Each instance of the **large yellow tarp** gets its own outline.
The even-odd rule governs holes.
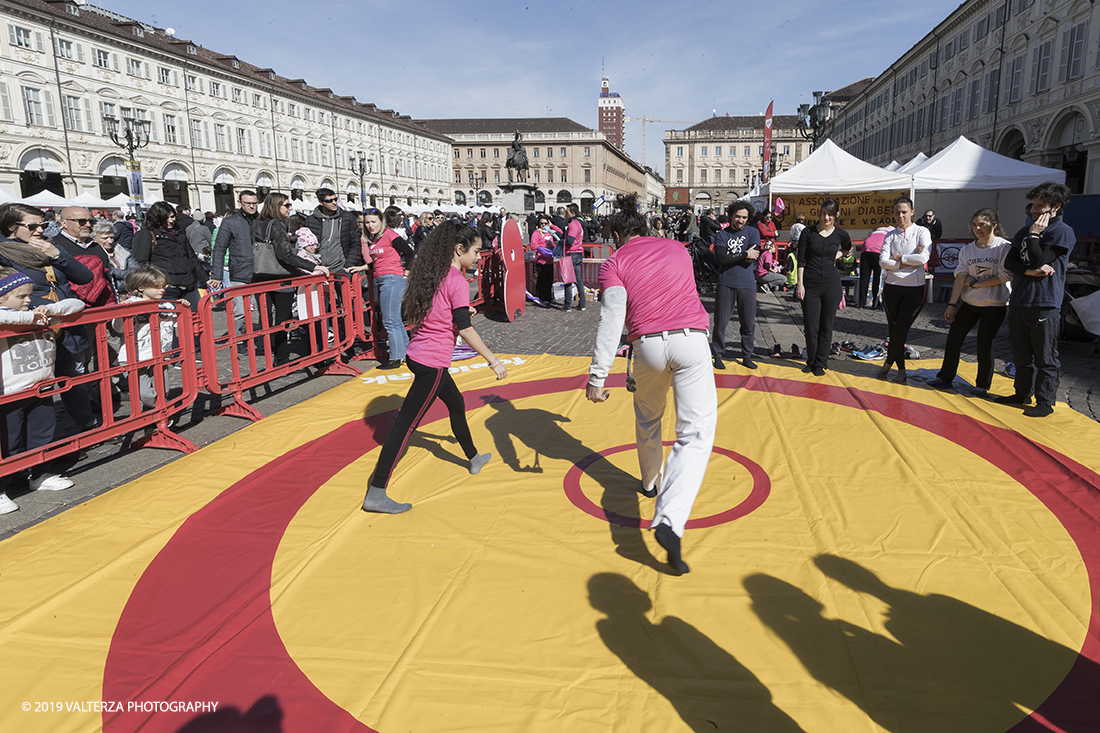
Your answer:
[[[632,491],[637,475],[630,396],[621,388],[602,406],[586,402],[582,390],[587,359],[543,356],[516,358],[502,383],[483,368],[456,372],[476,444],[495,458],[477,477],[468,474],[443,412],[430,413],[390,481],[390,495],[415,507],[400,517],[366,514],[358,509],[387,424],[409,383],[401,373],[369,373],[0,543],[0,731],[217,730],[217,722],[266,715],[282,718],[283,730],[468,731],[1007,731],[1038,708],[1037,720],[1072,722],[1083,704],[1072,686],[1095,678],[1088,629],[1095,619],[1096,516],[1083,489],[1096,479],[1099,426],[1062,406],[1043,422],[983,401],[833,371],[820,380],[776,364],[719,377],[720,417],[715,449],[696,508],[683,545],[692,573],[674,578],[649,531],[604,520],[602,513],[647,519],[653,504]],[[218,711],[167,709],[171,703],[219,703]],[[271,505],[291,506],[280,525]],[[570,498],[565,489],[572,473],[580,490]],[[124,709],[152,702],[164,709]]]

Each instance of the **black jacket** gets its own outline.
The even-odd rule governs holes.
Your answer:
[[[324,223],[326,219],[339,217],[340,221],[340,243],[344,258],[343,264],[324,262],[333,272],[340,272],[345,268],[364,264],[361,241],[361,230],[353,212],[346,210],[338,210],[335,217],[327,217],[322,212],[322,208],[319,206],[305,218],[305,224],[317,238],[319,245],[323,242]]]
[[[285,223],[274,219],[252,221],[251,227],[252,241],[260,242],[266,240],[270,236],[275,256],[279,263],[288,270],[288,276],[301,276],[314,270],[316,264],[297,255],[297,250],[290,241]],[[277,277],[253,275],[253,281],[276,280],[284,277]]]
[[[206,272],[183,232],[177,229],[171,231],[160,229],[154,235],[149,229],[142,229],[134,236],[132,254],[138,264],[151,264],[161,268],[169,275],[170,285],[184,292],[193,290],[208,277]]]
[[[714,237],[720,229],[718,222],[705,215],[700,218],[699,227],[699,237],[708,245],[714,243]]]

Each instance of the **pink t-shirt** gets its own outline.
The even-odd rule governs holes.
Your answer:
[[[629,340],[634,341],[641,335],[682,328],[708,329],[709,317],[700,300],[696,288],[691,259],[682,243],[672,240],[654,237],[638,237],[625,244],[600,266],[599,279],[600,289],[620,286],[625,288],[627,296],[626,326]]]
[[[450,366],[458,332],[455,328],[452,311],[457,308],[470,306],[470,294],[469,285],[461,272],[453,266],[438,288],[433,298],[432,304],[423,323],[414,331],[407,349],[407,356],[418,363],[435,368],[446,368]]]
[[[583,236],[584,238],[583,224],[579,218],[574,218],[569,223],[565,234],[566,238],[571,237],[575,238],[573,243],[565,252],[570,254],[575,253],[583,253]]]
[[[375,277],[394,274],[403,275],[404,271],[400,255],[392,245],[392,241],[400,237],[398,233],[391,229],[386,229],[378,239],[369,245],[369,255],[373,260]]]

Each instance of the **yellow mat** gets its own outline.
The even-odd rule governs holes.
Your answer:
[[[263,731],[957,731],[998,733],[1035,724],[1084,731],[1100,709],[1096,599],[1100,549],[1100,426],[1063,406],[1038,422],[987,401],[873,380],[869,364],[815,379],[786,364],[718,374],[720,412],[716,446],[683,545],[692,573],[673,577],[645,525],[653,502],[638,496],[631,400],[616,373],[611,401],[597,406],[583,399],[586,358],[511,356],[509,379],[497,383],[485,368],[455,369],[476,445],[495,456],[477,477],[469,476],[441,405],[429,413],[390,481],[390,497],[415,505],[406,515],[380,517],[358,509],[379,448],[409,383],[407,374],[371,372],[0,543],[0,731],[218,731],[244,724]]]

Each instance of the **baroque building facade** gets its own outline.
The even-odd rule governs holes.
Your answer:
[[[666,203],[679,206],[691,206],[697,210],[711,208],[724,209],[726,205],[747,193],[762,174],[764,154],[764,116],[713,116],[682,130],[667,130],[664,135]],[[797,131],[798,117],[793,115],[774,115],[772,121],[772,175],[782,173],[810,154],[810,142]]]
[[[855,156],[878,165],[908,161],[919,152],[931,157],[961,135],[995,152],[1036,164],[1066,170],[1068,184],[1075,193],[1100,193],[1100,28],[1100,9],[1088,0],[966,0],[839,111],[830,130],[830,139]]]
[[[150,143],[134,155],[141,166],[146,202],[158,199],[220,213],[235,206],[235,190],[284,191],[304,204],[312,203],[315,189],[328,186],[352,203],[360,198],[361,182],[371,205],[449,202],[452,198],[451,140],[411,118],[251,64],[227,53],[216,52],[155,27],[76,0],[0,0],[0,22],[4,27],[0,43],[0,190],[19,199],[47,189],[68,199],[86,192],[105,199],[128,191],[125,168],[127,154],[107,134],[133,120],[146,123]]]
[[[522,134],[530,168],[524,182],[534,186],[527,210],[541,211],[570,203],[578,203],[583,214],[598,209],[606,212],[609,201],[618,193],[637,193],[640,202],[648,202],[647,190],[652,184],[647,182],[647,171],[610,142],[604,135],[567,118],[451,119],[424,120],[428,126],[453,140],[452,178],[457,203],[492,205],[498,204],[510,181],[506,161],[516,130]]]

